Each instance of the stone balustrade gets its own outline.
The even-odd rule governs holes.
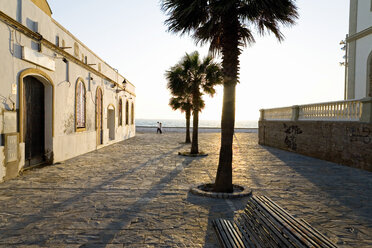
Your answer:
[[[260,120],[275,121],[308,121],[355,121],[372,123],[372,98],[364,98],[359,100],[348,100],[342,101],[321,103],[302,105],[297,105],[290,107],[267,109],[260,109],[261,114]]]

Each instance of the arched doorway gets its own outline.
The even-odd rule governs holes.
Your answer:
[[[44,85],[40,81],[35,78],[31,76],[28,76],[23,79],[24,87],[24,130],[25,152],[25,167],[34,165],[39,164],[45,161],[45,100]]]
[[[97,145],[99,145],[103,144],[103,114],[102,112],[103,110],[102,105],[103,107],[102,98],[102,90],[99,88],[97,88],[96,97],[96,121],[97,139]]]
[[[107,127],[109,131],[109,140],[114,140],[115,138],[115,108],[111,103],[108,107],[107,112]]]
[[[30,68],[22,71],[19,75],[19,121],[20,143],[24,143],[24,150],[22,150],[25,155],[25,167],[36,165],[42,163],[53,163],[54,159],[53,147],[54,127],[54,85],[49,75],[39,69],[34,68]]]

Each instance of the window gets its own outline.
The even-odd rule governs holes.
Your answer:
[[[79,55],[79,47],[77,43],[75,41],[74,46],[74,54],[77,58]]]
[[[87,64],[88,63],[87,58],[87,56],[85,56],[84,59],[84,63]]]
[[[125,123],[127,125],[129,125],[129,103],[130,102],[126,101],[126,105],[125,114],[126,114],[125,119],[126,120]]]
[[[369,73],[368,78],[369,92],[368,96],[371,97],[372,97],[372,51],[370,55],[369,54],[368,67],[368,71]]]
[[[69,82],[69,63],[67,59],[65,58],[63,58],[63,62],[65,63],[66,67],[66,81]]]
[[[122,99],[119,100],[118,109],[119,113],[118,114],[118,125],[121,126],[122,126]]]
[[[86,91],[85,86],[82,80],[80,79],[78,79],[76,87],[76,130],[80,130],[85,129],[86,125]]]
[[[132,103],[131,108],[131,123],[133,126],[134,122],[134,103]]]
[[[55,40],[55,44],[58,48],[60,45],[60,39],[58,35],[57,35]]]

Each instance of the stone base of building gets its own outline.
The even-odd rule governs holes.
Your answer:
[[[315,121],[259,121],[259,144],[273,147],[325,160],[365,170],[372,172],[372,123],[350,122],[337,122]]]

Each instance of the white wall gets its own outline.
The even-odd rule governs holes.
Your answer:
[[[358,3],[358,11],[357,28],[357,32],[359,32],[367,28],[372,26],[372,21],[371,0],[359,0]]]
[[[355,85],[355,98],[358,99],[363,98],[367,96],[368,70],[367,71],[368,63],[368,58],[370,54],[372,51],[372,35],[370,35],[360,39],[356,41],[357,46],[356,53],[356,62]]]
[[[111,83],[70,60],[69,64],[69,77],[66,81],[66,64],[62,61],[60,53],[55,56],[55,52],[43,46],[41,54],[50,57],[55,63],[56,67],[55,71],[45,69],[22,59],[20,51],[22,46],[32,48],[33,40],[9,27],[4,23],[0,21],[0,76],[0,95],[4,97],[11,95],[11,85],[15,83],[19,85],[19,74],[26,69],[33,68],[43,71],[51,78],[54,85],[54,137],[47,140],[46,148],[53,147],[54,163],[97,149],[96,134],[96,107],[95,103],[97,86],[101,88],[103,93],[103,118],[104,142],[103,146],[135,136],[135,125],[125,126],[125,100],[130,98],[130,106],[135,100],[135,96],[123,91],[117,93],[115,88],[110,87]],[[32,20],[38,22],[38,32],[42,34],[44,38],[55,44],[56,35],[60,36],[60,45],[64,39],[67,46],[73,47],[76,41],[79,45],[79,60],[82,54],[88,57],[88,63],[97,63],[91,67],[98,70],[98,63],[101,63],[101,72],[115,82],[123,82],[124,78],[66,30],[49,17],[29,0],[0,0],[0,10],[15,19],[19,17],[17,7],[20,2],[22,6],[22,24],[28,27]],[[86,102],[86,130],[81,132],[75,132],[75,86],[78,78],[82,78],[87,89]],[[115,107],[115,140],[108,142],[107,115],[107,106],[112,103]],[[123,101],[123,126],[118,126],[118,105],[120,97]],[[24,143],[20,143],[21,156],[20,169],[24,164]],[[0,102],[0,109],[9,109],[10,102],[8,101],[4,104]],[[12,95],[12,99],[17,102],[16,108],[19,109],[19,95]],[[130,83],[126,85],[129,91],[134,92],[136,88]],[[2,150],[0,150],[0,181],[2,177],[1,171]],[[74,48],[64,50],[74,56]],[[49,118],[46,126],[51,126]],[[50,108],[52,103],[50,102],[46,108]],[[49,131],[46,136],[51,136]]]

